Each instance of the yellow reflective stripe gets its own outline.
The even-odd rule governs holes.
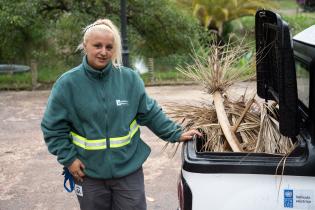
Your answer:
[[[130,143],[131,139],[128,138],[127,140],[115,142],[116,141],[111,141],[111,143],[110,147],[112,148],[116,148],[124,146]]]
[[[130,129],[131,131],[136,124],[137,126],[137,124],[136,120],[132,120],[134,121],[130,124]]]
[[[90,140],[83,137],[73,132],[70,132],[72,136],[73,144],[74,144],[84,149],[89,150],[93,150],[106,149],[106,139]],[[130,130],[128,134],[129,135],[118,137],[109,138],[110,142],[110,147],[115,148],[121,147],[126,145],[129,144],[132,138],[138,130],[140,126],[136,123],[135,119],[130,125]]]
[[[139,126],[136,122],[136,120],[134,124],[130,124],[133,126],[130,126],[130,138],[132,138],[138,130],[139,128]]]
[[[79,135],[74,133],[75,132],[71,132],[73,143],[78,146],[84,149],[89,150],[94,150],[105,149],[106,147],[106,139],[93,140],[89,140]]]
[[[130,126],[130,130],[128,135],[120,137],[110,138],[110,147],[112,148],[116,148],[124,146],[130,143],[130,142],[132,138],[139,128],[138,123],[137,125],[136,120],[134,120],[131,124]]]
[[[130,139],[128,134],[127,136],[122,137],[110,138],[110,147],[113,148],[121,147],[130,143]]]
[[[74,144],[85,149],[85,145],[78,142],[74,140],[73,139],[73,144]],[[74,136],[74,138],[75,138],[75,137]]]

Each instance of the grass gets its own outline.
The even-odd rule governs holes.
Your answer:
[[[31,72],[23,72],[25,73],[4,74],[0,74],[0,90],[28,90],[32,89],[32,77]],[[63,73],[70,68],[56,64],[52,67],[43,67],[39,66],[38,75],[38,79],[36,80],[40,83],[45,85],[45,86],[53,84],[58,77]]]
[[[41,83],[46,83],[50,84],[52,83],[61,75],[66,71],[70,69],[70,67],[64,67],[60,66],[58,67],[54,67],[56,68],[50,67],[45,67],[40,69],[38,73],[38,81]]]
[[[152,73],[146,73],[142,75],[141,76],[143,80],[146,85],[157,84],[169,84],[182,83],[187,82],[187,78],[182,74],[179,71],[175,70],[171,69],[173,70],[165,71],[154,71],[152,75]]]
[[[295,9],[299,7],[295,0],[279,0],[275,1],[279,5],[279,9]]]
[[[0,90],[28,90],[32,89],[32,77],[30,71],[25,73],[13,74],[0,74]],[[143,74],[141,76],[146,85],[171,84],[185,83],[189,82],[181,73],[175,70],[171,70],[169,71],[154,71],[153,76],[153,80],[150,73]],[[62,68],[60,67],[55,69],[45,67],[47,68],[41,68],[38,73],[38,82],[42,84],[46,87],[52,85],[57,78],[64,72],[64,69],[71,69],[69,68]]]
[[[12,89],[16,90],[31,89],[32,84],[31,83],[32,79],[31,78],[31,73],[29,72],[23,72],[25,73],[6,74],[1,74],[0,77],[0,90],[12,90]]]
[[[289,24],[290,30],[291,28],[292,35],[294,35],[313,25],[315,25],[315,13],[300,13],[294,16],[290,15],[283,15],[283,19],[287,21]]]

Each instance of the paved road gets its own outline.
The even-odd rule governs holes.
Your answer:
[[[1,131],[0,140],[0,210],[74,210],[79,208],[75,195],[67,193],[63,188],[63,178],[61,174],[62,167],[57,162],[54,156],[49,154],[42,139],[42,134],[40,130],[40,121],[44,111],[49,91],[35,91],[33,92],[24,91],[20,92],[0,92],[0,127]],[[167,210],[176,209],[177,205],[177,180],[180,170],[180,156],[179,151],[173,159],[169,159],[170,149],[165,152],[161,152],[165,143],[156,137],[147,129],[143,127],[141,129],[142,137],[145,141],[152,149],[152,153],[144,165],[145,182],[148,210]],[[168,103],[172,102],[189,103],[195,103],[201,99],[206,100],[210,99],[208,95],[204,94],[199,86],[165,86],[161,87],[148,87],[146,91],[163,106]],[[236,92],[239,88],[243,89],[249,84],[243,83],[232,89]]]

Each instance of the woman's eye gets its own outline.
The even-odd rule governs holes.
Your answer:
[[[95,44],[94,47],[99,48],[103,47],[99,44]]]
[[[108,50],[112,50],[113,48],[113,46],[111,45],[107,45],[106,48]]]

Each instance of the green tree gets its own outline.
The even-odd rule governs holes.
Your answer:
[[[1,1],[0,6],[0,23],[1,27],[0,34],[0,60],[3,62],[9,62],[28,63],[30,59],[33,55],[36,48],[40,48],[43,43],[44,29],[41,18],[37,16],[36,10],[37,6],[37,2],[30,0],[14,0],[10,1]]]
[[[183,11],[177,8],[175,4],[167,0],[152,1],[142,0],[128,0],[129,6],[128,22],[134,31],[138,34],[137,39],[138,44],[135,46],[140,47],[141,51],[152,56],[165,56],[176,53],[178,54],[187,52],[191,48],[191,43],[198,39],[199,33],[201,30],[196,19],[191,17]]]
[[[110,18],[118,26],[120,26],[120,5],[119,1],[104,0],[33,0],[16,0],[6,1],[2,0],[0,3],[0,22],[1,26],[0,35],[0,60],[5,61],[20,62],[27,63],[29,59],[34,57],[39,59],[43,62],[49,62],[54,64],[58,60],[68,60],[70,65],[78,61],[79,53],[75,51],[82,38],[82,31],[83,27],[99,18]],[[150,1],[146,0],[127,0],[128,40],[131,55],[136,54],[147,55],[151,57],[164,56],[176,53],[183,53],[188,51],[191,45],[191,41],[197,39],[200,27],[196,18],[191,18],[186,12],[179,9],[169,0]]]
[[[191,18],[184,12],[175,7],[173,3],[167,0],[154,1],[140,0],[129,0],[127,6],[128,37],[129,45],[131,51],[140,54],[148,54],[153,57],[158,56],[164,56],[175,53],[181,53],[185,52],[189,49],[191,41],[195,39],[198,35],[198,27],[197,20]],[[47,0],[41,0],[41,5],[39,10],[41,14],[53,20],[56,24],[55,29],[55,33],[59,48],[65,53],[73,53],[82,35],[80,32],[85,25],[99,18],[109,18],[115,22],[117,26],[120,26],[120,6],[119,1],[98,1],[84,0],[80,1],[70,0],[61,0],[57,1]]]

